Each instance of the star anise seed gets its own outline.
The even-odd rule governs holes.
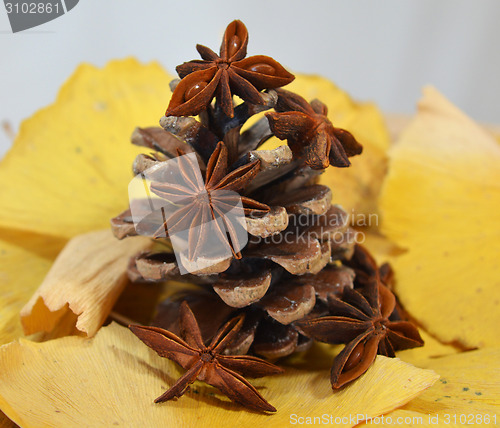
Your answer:
[[[234,114],[233,99],[233,93],[251,104],[264,104],[260,91],[264,89],[271,89],[283,86],[291,82],[295,78],[292,74],[285,70],[281,64],[267,56],[259,55],[246,58],[248,39],[248,32],[244,24],[240,20],[235,20],[228,25],[225,32],[219,55],[207,47],[197,44],[197,49],[203,60],[195,60],[179,65],[176,69],[181,79],[174,91],[165,116],[194,116],[205,110],[215,96],[218,100],[224,113],[231,118]]]
[[[260,170],[260,160],[248,163],[230,172],[228,165],[228,152],[224,143],[220,141],[208,162],[204,182],[201,175],[192,173],[200,168],[186,156],[178,157],[181,176],[174,182],[152,182],[151,191],[162,198],[179,206],[165,221],[156,232],[155,236],[173,235],[179,231],[189,230],[189,259],[194,261],[199,254],[198,248],[203,248],[204,239],[208,239],[207,229],[210,221],[222,243],[230,246],[234,257],[241,258],[240,252],[234,249],[242,247],[238,243],[237,227],[224,213],[236,209],[240,201],[244,206],[242,214],[248,214],[254,211],[263,213],[269,211],[269,206],[244,196],[240,196],[237,192],[242,191]],[[229,240],[226,234],[226,230],[229,234]]]
[[[331,165],[338,167],[348,167],[350,164],[349,157],[362,153],[362,147],[350,132],[333,126],[327,116],[327,107],[318,100],[313,100],[310,105],[305,99],[298,95],[282,89],[278,89],[278,102],[275,108],[277,112],[266,113],[271,130],[279,139],[286,140],[295,156],[304,158],[307,165],[314,169],[324,169]]]
[[[224,351],[230,344],[243,325],[244,315],[237,316],[222,326],[209,345],[205,347],[198,324],[188,304],[184,301],[181,306],[181,333],[184,340],[171,332],[157,327],[149,327],[133,325],[128,326],[136,336],[161,356],[171,359],[188,371],[168,390],[155,400],[155,404],[183,395],[189,386],[197,379],[215,387],[234,401],[254,410],[262,411],[275,412],[275,408],[265,400],[262,396],[243,376],[258,377],[275,374],[282,373],[282,369],[270,363],[255,357],[243,355],[223,355]]]
[[[390,357],[395,357],[395,351],[407,349],[424,345],[423,341],[414,325],[406,321],[393,321],[389,319],[395,308],[396,303],[395,296],[380,280],[380,274],[373,259],[368,252],[358,245],[352,258],[359,261],[359,269],[355,269],[357,278],[360,273],[370,271],[374,272],[370,280],[364,279],[364,287],[360,289],[344,288],[341,298],[329,296],[329,310],[336,315],[298,321],[296,324],[305,335],[320,341],[335,344],[347,343],[343,350],[338,354],[334,360],[331,371],[331,383],[333,388],[337,389],[354,380],[366,372],[378,354]]]

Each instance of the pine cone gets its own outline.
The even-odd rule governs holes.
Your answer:
[[[162,303],[152,324],[179,335],[179,314],[181,302],[187,301],[199,324],[204,339],[208,341],[228,319],[242,313],[246,314],[243,327],[225,351],[232,354],[254,353],[270,359],[277,359],[308,348],[313,342],[297,326],[305,321],[331,315],[331,301],[342,298],[344,291],[365,287],[369,284],[390,280],[391,270],[385,266],[380,272],[372,260],[364,260],[368,253],[355,245],[356,233],[349,225],[348,215],[337,205],[332,205],[332,191],[326,186],[318,184],[319,175],[328,166],[349,167],[348,157],[362,153],[362,147],[349,132],[334,127],[328,119],[326,107],[317,100],[310,103],[290,91],[269,89],[284,85],[284,81],[271,87],[269,77],[258,73],[259,67],[248,71],[235,68],[230,74],[243,73],[255,86],[250,93],[241,92],[245,86],[240,80],[231,81],[233,89],[247,95],[240,105],[228,105],[229,94],[216,91],[218,71],[210,69],[210,82],[193,82],[208,74],[197,66],[218,67],[219,62],[194,62],[182,66],[181,80],[171,83],[177,98],[160,120],[161,128],[137,128],[132,135],[132,143],[152,150],[151,154],[139,154],[133,164],[134,174],[144,180],[149,197],[131,201],[131,208],[111,220],[113,233],[120,239],[139,234],[153,237],[157,243],[153,251],[139,254],[129,263],[129,276],[132,281],[159,282],[173,280],[199,285],[199,289],[177,293]],[[272,136],[287,140],[287,144],[272,150],[258,150]],[[243,125],[254,115],[272,109],[276,111],[268,113],[242,132]],[[187,250],[174,253],[178,231],[186,231],[181,240]],[[241,215],[233,221],[225,215],[237,208]],[[401,317],[402,311],[397,307],[392,317]],[[216,224],[213,230],[206,225],[211,219]],[[199,114],[199,121],[189,116]],[[171,116],[173,111],[184,116]]]
[[[231,176],[236,171],[256,169],[256,173],[238,191],[242,196],[249,241],[240,254],[208,264],[206,268],[183,276],[168,241],[168,227],[164,237],[157,237],[158,251],[139,254],[130,266],[129,275],[133,280],[160,281],[171,279],[187,281],[210,287],[229,308],[252,308],[241,334],[254,334],[259,324],[268,325],[261,329],[272,336],[256,335],[261,340],[254,345],[260,354],[269,357],[283,356],[295,351],[298,345],[311,342],[298,335],[291,323],[306,316],[315,308],[316,301],[325,303],[329,293],[337,293],[345,286],[352,286],[353,274],[350,269],[333,264],[336,260],[347,259],[352,254],[355,232],[349,227],[347,214],[338,206],[331,204],[331,192],[328,187],[317,184],[318,172],[305,165],[301,159],[294,158],[286,144],[273,150],[256,150],[272,135],[266,118],[262,119],[240,135],[240,127],[254,113],[262,111],[263,107],[244,104],[235,107],[235,117],[229,120],[235,128],[223,123],[216,128],[223,130],[220,138],[206,126],[190,117],[163,117],[160,122],[164,128],[136,129],[132,136],[132,143],[156,150],[151,155],[138,155],[134,163],[134,173],[138,174],[184,154],[191,153],[195,155],[207,186],[207,170],[213,169],[214,154],[218,155],[218,147],[224,146],[223,175],[237,181],[242,175]],[[146,220],[135,226],[130,208],[112,220],[112,229],[119,239],[138,234],[153,235],[165,229],[164,221],[157,209]],[[273,107],[278,99],[272,91],[267,98],[266,108]],[[161,184],[152,183],[152,191],[160,194]],[[279,350],[273,342],[276,337],[282,338]],[[229,167],[229,159],[235,159]],[[233,185],[230,179],[226,186]],[[149,209],[145,200],[144,209]],[[241,347],[240,352],[249,351]]]

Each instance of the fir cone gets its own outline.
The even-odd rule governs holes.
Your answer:
[[[157,128],[137,129],[132,136],[132,142],[158,151],[150,155],[139,155],[134,163],[134,173],[140,174],[167,161],[188,153],[196,156],[199,165],[186,164],[186,168],[199,168],[205,182],[201,189],[190,189],[194,194],[205,190],[209,193],[220,188],[237,191],[243,204],[247,230],[251,237],[249,244],[244,250],[245,256],[269,259],[282,266],[292,274],[301,274],[318,271],[325,266],[332,252],[339,259],[352,245],[354,233],[347,225],[347,216],[339,207],[331,205],[331,192],[328,187],[316,184],[318,174],[298,159],[294,159],[289,148],[285,145],[273,150],[255,150],[272,135],[265,118],[240,135],[239,128],[229,128],[220,142],[214,133],[195,119],[184,117],[164,117],[161,121],[166,130]],[[139,233],[158,238],[168,237],[168,231],[160,210],[156,210],[138,225],[134,225],[130,208],[112,220],[112,229],[119,239]],[[147,280],[162,280],[179,276],[179,269],[172,252],[161,254],[142,254],[137,260],[137,271]],[[209,260],[206,267],[196,271],[198,276],[211,275],[227,271],[233,258],[240,259],[243,255],[238,251],[233,251],[232,257],[222,257],[218,260]],[[166,199],[175,197],[170,187],[160,180],[151,184],[151,192]],[[248,119],[257,109],[243,104],[235,108],[236,113],[244,107],[246,115],[236,117]],[[240,151],[241,140],[249,152]],[[149,201],[144,201],[144,209],[149,210]],[[230,165],[230,158],[237,159]],[[340,239],[345,234],[345,243]]]
[[[134,163],[134,173],[139,174],[166,161],[187,153],[195,154],[206,187],[210,182],[214,164],[220,163],[223,176],[239,182],[237,190],[242,196],[249,241],[242,251],[194,273],[182,275],[169,243],[167,229],[164,238],[156,233],[166,229],[162,218],[157,211],[137,228],[134,224],[130,208],[112,220],[112,228],[116,236],[121,239],[138,233],[156,236],[157,250],[140,254],[130,264],[129,275],[132,280],[156,282],[174,279],[202,285],[211,292],[210,303],[217,299],[225,308],[219,312],[230,315],[244,307],[248,317],[232,352],[246,353],[252,344],[252,351],[269,358],[276,358],[288,355],[309,345],[312,341],[298,333],[292,323],[312,313],[317,315],[324,313],[328,295],[336,295],[345,286],[351,287],[354,275],[351,269],[341,266],[339,260],[349,258],[353,251],[355,232],[349,227],[348,216],[340,207],[331,203],[332,194],[328,187],[317,184],[318,172],[305,165],[302,159],[293,157],[289,148],[285,145],[273,150],[257,150],[272,134],[266,119],[262,119],[240,135],[238,128],[220,127],[226,131],[219,143],[218,136],[204,125],[191,117],[163,117],[160,122],[165,128],[135,129],[131,141],[156,151],[149,155],[139,155]],[[243,104],[235,108],[235,116],[243,122],[253,113],[263,108]],[[154,181],[151,185],[152,192],[160,196],[168,191]],[[269,108],[276,102],[276,97],[271,94]],[[229,167],[229,158],[236,159]],[[232,180],[226,180],[228,186],[232,185]],[[162,324],[161,327],[169,329],[169,325]],[[247,171],[243,175],[237,171]],[[217,322],[215,330],[221,326]]]
[[[150,149],[151,153],[138,155],[133,165],[133,173],[144,182],[148,197],[131,200],[131,207],[110,221],[117,239],[140,234],[155,239],[154,250],[139,254],[129,262],[129,276],[132,281],[160,282],[174,280],[199,285],[173,295],[162,303],[152,324],[180,335],[180,307],[185,300],[195,315],[204,341],[208,343],[228,320],[244,313],[244,324],[224,350],[229,354],[255,354],[274,360],[308,348],[314,341],[338,337],[322,327],[337,322],[352,296],[370,307],[351,310],[363,319],[380,315],[375,301],[363,302],[364,296],[378,295],[379,287],[389,302],[393,293],[386,287],[392,279],[391,268],[385,265],[379,269],[367,251],[356,245],[356,233],[350,226],[348,215],[338,205],[332,204],[332,190],[318,183],[319,176],[326,167],[346,167],[350,165],[348,158],[361,153],[362,147],[348,131],[334,127],[328,119],[326,106],[317,100],[308,102],[298,95],[280,88],[293,80],[293,76],[271,58],[260,56],[245,58],[248,39],[246,28],[240,21],[234,21],[227,28],[219,56],[202,45],[198,48],[203,60],[185,63],[177,68],[181,80],[172,81],[173,96],[165,116],[160,119],[161,127],[137,128],[132,135],[132,143]],[[344,381],[332,380],[336,387],[353,379],[367,369],[367,363],[354,373],[344,376],[353,357],[349,353],[336,372]],[[385,322],[398,323],[406,315],[395,302]],[[408,327],[410,344],[397,337],[399,348],[421,345],[421,339]],[[272,150],[259,150],[273,135],[288,143]],[[381,340],[383,354],[392,355],[397,346]],[[243,127],[252,116],[269,111],[261,117],[243,131]],[[174,252],[180,231],[185,252]],[[236,106],[233,100],[234,93],[245,100]],[[376,347],[370,342],[371,358]],[[232,219],[227,213],[240,213]]]
[[[165,300],[158,309],[158,314],[152,322],[153,326],[164,328],[178,335],[179,331],[179,314],[181,303],[186,300],[200,322],[205,341],[209,341],[221,326],[229,319],[242,313],[246,315],[244,325],[227,350],[230,354],[256,354],[272,360],[287,356],[293,353],[306,350],[312,344],[312,340],[299,332],[294,325],[294,321],[304,319],[305,315],[312,318],[328,314],[328,299],[342,294],[343,288],[353,288],[354,270],[340,265],[331,264],[317,274],[309,274],[299,277],[290,275],[279,266],[273,273],[274,281],[266,297],[254,303],[240,308],[229,305],[208,287],[177,293]],[[254,272],[267,262],[252,260],[238,263],[241,288],[253,287],[252,277],[245,274],[249,272]],[[234,271],[228,288],[233,290],[238,276]]]

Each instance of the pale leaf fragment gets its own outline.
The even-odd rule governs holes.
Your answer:
[[[458,342],[468,347],[483,347],[500,343],[497,330],[500,323],[500,297],[498,292],[500,273],[498,258],[500,251],[500,147],[491,134],[472,121],[433,88],[426,88],[417,115],[390,152],[391,167],[385,183],[380,203],[383,215],[382,232],[399,246],[409,250],[393,261],[397,285],[396,291],[405,308],[432,334],[444,342]]]
[[[128,202],[127,184],[131,178],[131,166],[136,155],[145,150],[129,143],[133,128],[156,125],[171,95],[168,84],[172,77],[157,63],[142,64],[132,58],[111,61],[101,68],[86,64],[80,65],[61,88],[54,103],[40,110],[21,124],[19,132],[11,149],[0,162],[0,227],[20,229],[69,239],[79,234],[104,228],[109,224],[109,219],[119,214]]]
[[[432,387],[400,409],[394,411],[387,414],[398,427],[409,427],[418,426],[422,427],[477,426],[493,426],[496,418],[496,424],[500,419],[500,371],[497,366],[500,359],[500,348],[488,348],[480,350],[461,353],[440,358],[431,358],[421,363],[423,367],[434,370],[440,374],[441,378]]]
[[[252,380],[259,392],[277,408],[278,412],[272,416],[246,411],[239,405],[231,402],[215,389],[196,382],[181,399],[157,405],[152,400],[172,385],[180,374],[175,364],[161,357],[144,345],[126,328],[113,324],[101,329],[95,338],[67,337],[42,343],[33,343],[22,339],[0,348],[0,407],[11,419],[25,428],[40,426],[68,427],[79,426],[164,426],[167,421],[169,426],[195,427],[200,425],[200,415],[203,415],[203,426],[232,427],[253,427],[257,426],[278,427],[288,425],[292,417],[312,417],[327,414],[344,421],[336,426],[354,426],[348,416],[361,414],[373,417],[390,411],[408,402],[434,383],[438,377],[434,372],[416,368],[399,360],[379,357],[367,373],[347,388],[332,394],[329,378],[329,369],[305,370],[288,368],[283,375]]]
[[[118,297],[127,283],[127,266],[130,258],[139,252],[147,249],[153,244],[151,239],[143,237],[132,237],[122,241],[117,240],[108,229],[77,236],[70,241],[59,255],[41,285],[21,311],[21,318],[25,334],[32,334],[38,332],[51,332],[57,327],[62,334],[83,333],[89,336],[93,336],[105,320]]]

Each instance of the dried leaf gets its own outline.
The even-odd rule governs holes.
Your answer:
[[[495,413],[500,416],[500,397],[498,387],[500,383],[500,371],[492,368],[497,367],[500,360],[500,348],[490,348],[488,349],[466,352],[435,359],[430,359],[422,366],[440,373],[441,379],[421,397],[406,405],[404,409],[419,411],[427,413],[483,413]]]
[[[498,291],[500,240],[500,147],[492,136],[468,118],[434,89],[428,87],[420,104],[418,114],[391,152],[391,167],[381,199],[384,220],[381,230],[394,242],[409,251],[393,261],[397,284],[396,290],[405,308],[429,331],[445,342],[458,341],[467,347],[481,347],[500,343],[497,330],[500,323],[500,302]]]
[[[114,324],[100,330],[95,338],[67,337],[39,344],[23,340],[12,343],[0,349],[0,407],[11,419],[25,428],[43,425],[60,426],[80,426],[83,414],[87,426],[162,426],[166,421],[173,426],[194,426],[199,424],[199,416],[203,413],[203,424],[209,426],[280,426],[290,423],[291,414],[303,417],[326,414],[338,417],[360,414],[375,416],[392,410],[406,403],[434,383],[438,377],[432,371],[419,369],[395,359],[379,358],[368,372],[351,386],[333,394],[330,387],[328,370],[304,370],[288,368],[284,375],[251,381],[278,409],[277,415],[269,416],[241,410],[240,406],[232,403],[215,389],[195,383],[180,401],[154,405],[151,398],[163,392],[168,385],[172,385],[178,374],[175,364],[158,356],[125,328]],[[353,426],[349,422],[340,426]]]
[[[2,237],[0,241],[0,345],[9,342],[23,335],[19,312],[43,280],[57,254],[64,247],[65,241],[51,237],[25,232],[0,229]]]
[[[41,285],[20,313],[25,333],[30,334],[37,332],[51,332],[57,325],[60,329],[61,324],[68,324],[68,328],[75,326],[78,331],[92,337],[105,320],[127,282],[127,267],[131,256],[150,247],[153,243],[149,238],[137,237],[130,238],[125,241],[118,241],[108,230],[81,235],[72,239],[59,255]]]
[[[144,66],[132,58],[110,62],[103,70],[87,64],[81,65],[61,89],[55,103],[23,122],[13,147],[1,162],[0,179],[3,184],[0,188],[0,226],[68,238],[89,231],[108,227],[109,219],[128,206],[127,184],[131,177],[130,167],[136,155],[143,149],[127,144],[134,127],[155,125],[164,108],[164,101],[170,97],[168,86],[171,77],[156,62]]]
[[[429,334],[423,329],[419,329],[419,332],[424,342],[424,346],[416,348],[399,351],[396,355],[404,361],[419,367],[426,367],[430,359],[434,359],[458,353],[462,350],[461,349],[447,344],[443,344]]]
[[[394,421],[401,416],[402,421],[409,417],[406,424],[400,424],[396,426],[447,426],[493,425],[495,414],[497,423],[500,417],[500,397],[498,393],[498,386],[500,382],[500,372],[491,368],[497,367],[500,359],[500,348],[491,348],[482,350],[467,352],[435,359],[429,359],[424,367],[434,370],[440,374],[442,378],[420,396],[403,407],[386,415]],[[484,418],[489,415],[489,422]],[[370,426],[368,423],[360,426]],[[408,423],[412,421],[414,425]]]

